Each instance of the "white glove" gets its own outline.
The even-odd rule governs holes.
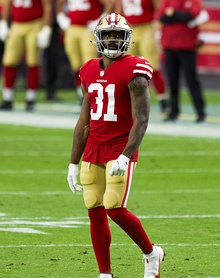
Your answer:
[[[8,36],[9,34],[9,30],[10,32],[8,24],[6,20],[0,20],[0,40],[4,42]]]
[[[97,19],[88,21],[87,23],[87,27],[90,31],[94,32],[95,28],[98,24],[99,20],[106,14],[104,13]]]
[[[79,172],[78,168],[78,164],[74,164],[70,163],[68,167],[68,173],[67,180],[70,188],[73,193],[75,193],[75,191],[82,191],[82,186],[78,185],[77,182],[77,176]]]
[[[56,19],[59,26],[63,31],[67,30],[70,26],[71,25],[71,21],[69,17],[64,14],[66,13],[61,12],[57,14]]]
[[[111,170],[110,169],[109,173],[112,177],[113,175],[120,176],[124,176],[125,173],[127,169],[128,165],[130,159],[124,155],[121,155],[113,162]]]
[[[50,42],[52,34],[52,28],[48,26],[43,26],[43,28],[41,30],[37,35],[37,44],[39,48],[44,49],[49,47]]]
[[[187,25],[188,25],[189,28],[193,28],[202,24],[203,24],[209,20],[209,15],[207,11],[206,10],[202,10],[197,17],[196,17],[192,20],[189,21]]]
[[[95,28],[97,25],[99,21],[99,19],[95,20],[88,21],[87,26],[88,29],[93,32],[95,29]]]

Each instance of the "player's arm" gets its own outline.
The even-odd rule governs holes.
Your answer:
[[[152,0],[152,4],[153,4],[155,10],[157,10],[160,4],[161,0]]]
[[[87,140],[89,132],[89,127],[90,107],[88,98],[88,94],[85,88],[83,86],[81,87],[83,94],[83,101],[80,115],[75,128],[73,138],[71,157],[70,163],[68,167],[68,171],[67,180],[70,188],[73,193],[77,191],[81,191],[82,190],[82,186],[78,185],[77,181],[77,177],[79,172],[78,167],[78,165],[82,156]]]
[[[11,15],[12,5],[12,0],[7,0],[9,1],[2,1],[2,10],[1,19],[6,21],[8,23],[10,19]]]
[[[64,11],[64,8],[66,4],[67,6],[67,1],[65,0],[57,0],[55,9],[56,11],[56,20],[60,28],[64,31],[65,31],[69,28],[71,24],[71,20],[70,19],[66,14]]]
[[[52,22],[53,18],[52,5],[52,0],[40,0],[42,1],[43,9],[43,17],[42,15],[43,22],[43,26],[39,33],[37,35],[37,44],[39,48],[44,49],[48,47],[49,47],[51,39],[52,33]]]
[[[52,20],[53,16],[52,9],[52,0],[42,0],[43,8],[43,24],[46,26],[52,26]]]
[[[112,177],[114,175],[120,176],[124,176],[126,170],[130,159],[135,152],[139,147],[147,128],[148,124],[150,105],[150,97],[148,89],[148,82],[146,78],[142,76],[135,77],[130,83],[129,87],[132,109],[132,116],[134,120],[132,127],[129,134],[128,141],[122,153],[113,163],[109,173]]]
[[[114,0],[114,12],[117,13],[122,14],[123,12],[122,0]]]
[[[83,97],[83,101],[80,115],[75,128],[74,131],[72,149],[71,155],[71,159],[70,163],[77,164],[79,164],[81,158],[87,141],[89,129],[89,128],[90,106],[88,98],[88,94],[85,88],[82,86]]]
[[[9,22],[11,18],[12,2],[12,0],[7,0],[9,1],[3,1],[2,4],[2,11],[0,23],[0,40],[4,42],[6,40],[8,36],[10,31],[9,26]]]
[[[113,12],[114,10],[114,1],[116,0],[99,0],[99,1],[103,6],[103,13],[107,14]]]
[[[148,86],[148,82],[146,78],[142,76],[137,76],[130,82],[129,87],[130,94],[132,107],[132,114],[134,121],[134,122],[129,134],[128,141],[124,150],[122,154],[129,158],[133,155],[140,145],[144,135],[147,129],[149,117],[150,107],[150,96]]]
[[[56,3],[56,12],[58,13],[63,12],[64,8],[64,5],[68,2],[65,0],[57,0]]]

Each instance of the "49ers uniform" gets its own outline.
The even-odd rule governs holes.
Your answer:
[[[99,18],[102,12],[103,6],[99,1],[95,0],[68,0],[68,16],[71,22],[71,26],[66,30],[65,35],[64,42],[65,50],[69,59],[72,69],[75,72],[79,71],[80,67],[86,62],[91,59],[97,56],[97,51],[96,53],[95,45],[91,45],[91,40],[94,40],[94,36],[92,32],[88,30],[87,25],[89,21],[94,20]]]
[[[6,43],[6,47],[4,56],[3,61],[3,66],[14,66],[19,64],[22,58],[22,56],[25,46],[26,56],[26,61],[27,65],[31,66],[35,66],[39,64],[39,48],[37,47],[36,40],[37,33],[40,31],[43,24],[42,20],[43,12],[42,2],[38,0],[30,0],[26,2],[24,1],[18,1],[14,0],[12,8],[12,23],[11,27],[10,34]]]
[[[42,29],[44,23],[43,20],[44,11],[43,0],[12,0],[11,14],[12,20],[10,30],[10,34],[6,40],[3,58],[4,74],[3,78],[4,80],[3,96],[4,104],[0,107],[3,109],[12,109],[13,93],[13,89],[16,78],[17,65],[19,65],[25,54],[25,62],[28,68],[27,77],[27,92],[26,94],[27,110],[32,110],[33,108],[35,97],[39,84],[39,75],[40,53],[40,49],[37,43],[37,38],[39,33]]]
[[[97,52],[94,44],[91,44],[91,42],[94,38],[93,32],[88,27],[88,25],[91,21],[98,20],[102,13],[104,8],[100,1],[96,0],[67,0],[67,8],[68,12],[67,15],[70,20],[70,27],[65,30],[64,43],[64,47],[72,69],[75,74],[74,78],[78,94],[81,100],[82,95],[80,87],[80,80],[78,76],[79,70],[82,65],[89,60],[97,56]]]
[[[148,60],[143,57],[139,57],[131,55],[125,55],[117,59],[107,69],[103,70],[101,66],[102,58],[93,59],[87,62],[80,70],[80,76],[83,86],[87,89],[90,106],[90,118],[89,135],[83,155],[82,162],[80,179],[84,189],[84,201],[87,208],[103,205],[99,202],[103,199],[103,193],[106,188],[101,189],[100,186],[104,184],[111,184],[110,189],[112,193],[106,193],[105,205],[107,208],[113,205],[117,207],[126,206],[127,199],[135,167],[138,157],[138,151],[131,157],[127,174],[122,177],[118,176],[113,177],[103,174],[110,169],[113,161],[121,154],[128,139],[129,132],[133,124],[133,120],[131,112],[131,103],[130,94],[128,89],[128,85],[135,76],[144,76],[148,81],[152,76],[152,68]],[[98,195],[96,204],[91,196]]]
[[[123,16],[127,19],[131,26],[133,30],[133,34],[132,39],[135,43],[130,48],[129,53],[136,55],[141,55],[147,58],[150,62],[154,70],[153,77],[153,82],[157,96],[158,100],[162,101],[161,106],[162,111],[167,109],[165,102],[167,96],[165,92],[165,84],[164,79],[160,71],[159,54],[158,46],[155,37],[155,32],[152,23],[154,19],[154,14],[155,10],[153,5],[152,0],[143,0],[139,1],[135,0],[122,0]]]
[[[1,69],[2,57],[4,49],[4,45],[2,41],[0,39],[0,72],[1,74]],[[1,19],[2,5],[2,0],[0,0],[0,21]]]

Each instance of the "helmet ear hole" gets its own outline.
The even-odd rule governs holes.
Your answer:
[[[132,34],[132,30],[124,17],[116,13],[112,13],[106,15],[99,20],[99,22],[94,31],[94,35],[96,39],[96,48],[98,52],[103,54],[109,58],[116,58],[118,57],[129,50],[130,46],[130,42]],[[112,31],[124,33],[123,34],[122,38],[113,39],[118,42],[117,43],[118,46],[117,49],[112,49],[108,48],[108,40],[103,38],[103,34],[105,34],[109,32],[114,32]]]

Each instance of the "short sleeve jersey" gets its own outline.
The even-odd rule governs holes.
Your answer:
[[[23,1],[17,0],[13,0],[12,5],[13,3],[12,10],[12,17],[14,22],[27,22],[41,18],[42,18],[43,14],[43,8],[42,1],[40,0],[29,0]]]
[[[131,25],[138,24],[142,24],[150,22],[154,19],[154,7],[152,3],[152,0],[142,0],[138,1],[134,0],[129,1],[127,0],[122,0],[123,10],[123,15]]]
[[[152,76],[152,68],[148,60],[143,57],[141,57],[130,55],[125,55],[116,60],[107,68],[103,70],[100,65],[102,58],[96,58],[89,61],[81,68],[80,73],[81,82],[87,90],[90,104],[90,125],[88,142],[94,144],[103,145],[126,144],[130,130],[133,124],[133,120],[131,110],[131,100],[128,85],[135,76],[144,76],[148,81]]]
[[[68,0],[68,17],[70,18],[72,26],[73,25],[87,25],[89,21],[98,19],[102,13],[103,7],[103,5],[97,0]]]

